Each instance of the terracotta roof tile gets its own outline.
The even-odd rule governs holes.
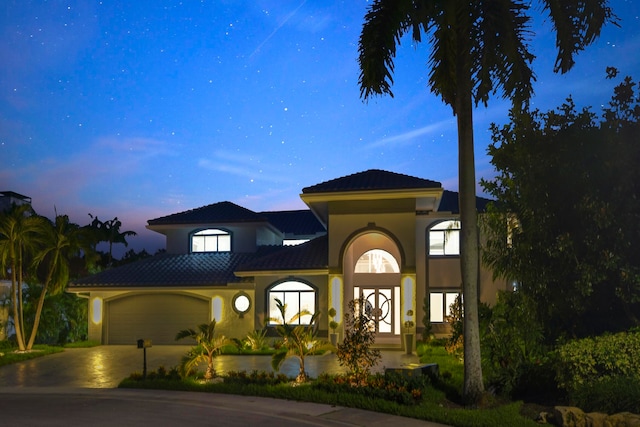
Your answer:
[[[284,249],[279,246],[263,246],[255,253],[203,253],[181,254],[161,254],[122,266],[109,269],[88,277],[76,280],[70,283],[68,289],[75,290],[86,288],[130,287],[134,288],[157,287],[198,287],[223,286],[230,282],[242,281],[233,274],[238,265],[249,262],[254,259]]]
[[[264,256],[238,266],[238,271],[248,272],[255,271],[324,269],[328,268],[328,237],[325,235],[296,246],[289,246],[284,248],[276,253]]]
[[[374,190],[409,189],[436,188],[441,188],[441,183],[429,180],[377,169],[373,169],[331,180],[305,188],[301,191],[305,194],[314,193]]]
[[[250,222],[262,222],[267,221],[265,217],[255,212],[228,201],[224,201],[194,209],[154,219],[148,221],[148,225],[171,224],[188,224],[211,223],[227,223]]]
[[[285,233],[290,233],[294,235],[313,235],[326,232],[327,231],[310,209],[305,210],[283,211],[278,211],[260,212],[260,214],[266,217],[269,222],[281,231]]]
[[[440,204],[438,208],[438,212],[451,212],[455,214],[459,214],[459,193],[447,190],[444,189]],[[480,197],[476,197],[476,207],[479,212],[485,212],[487,205],[491,200],[486,198]]]

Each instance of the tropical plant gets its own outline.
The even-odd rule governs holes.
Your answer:
[[[26,337],[24,323],[23,285],[27,267],[31,258],[36,251],[45,227],[43,218],[36,215],[29,204],[19,205],[14,204],[10,209],[0,213],[0,266],[3,273],[9,269],[11,284],[11,315],[15,331],[17,344],[20,351],[28,350],[25,341]]]
[[[42,246],[34,258],[34,264],[45,264],[46,276],[40,288],[40,293],[37,304],[31,332],[26,348],[31,349],[35,341],[46,296],[49,292],[54,295],[62,292],[68,283],[69,275],[69,264],[72,257],[79,256],[83,247],[83,229],[76,224],[70,222],[68,215],[56,215],[54,224],[43,217],[43,230]]]
[[[473,107],[481,102],[486,105],[490,96],[500,89],[503,97],[510,98],[516,107],[526,104],[532,93],[533,72],[530,65],[534,58],[526,44],[531,35],[529,24],[531,19],[527,14],[532,4],[522,0],[498,0],[487,2],[460,0],[374,0],[367,12],[359,42],[360,87],[362,99],[368,99],[371,95],[392,95],[395,49],[405,34],[410,32],[414,43],[422,42],[423,33],[429,36],[431,44],[429,86],[450,107],[457,118],[459,162],[459,202],[461,225],[461,266],[464,300],[465,322],[465,374],[464,393],[466,401],[472,404],[479,400],[484,389],[482,376],[479,333],[477,280],[478,276],[479,256],[473,128]],[[544,12],[549,15],[555,31],[558,50],[554,71],[568,72],[574,63],[573,57],[597,38],[603,25],[608,21],[616,22],[606,0],[579,0],[570,1],[540,0]]]
[[[370,373],[371,368],[377,364],[381,358],[380,350],[371,348],[375,341],[375,326],[371,323],[375,321],[370,318],[368,301],[362,295],[358,298],[350,301],[348,305],[349,309],[345,314],[344,340],[338,345],[336,354],[341,366],[346,366],[349,371],[348,373],[355,384],[365,384],[366,380]]]
[[[112,252],[113,248],[113,244],[124,244],[125,247],[128,247],[127,237],[132,236],[136,236],[137,233],[133,231],[120,231],[122,223],[116,216],[114,219],[103,221],[99,220],[98,216],[93,216],[90,212],[89,215],[92,219],[90,227],[94,232],[98,242],[107,242],[109,246],[107,266],[111,266],[113,262],[113,257]]]
[[[198,326],[197,330],[191,329],[186,329],[179,331],[176,335],[175,340],[180,340],[186,338],[190,338],[196,341],[197,345],[190,349],[188,353],[182,359],[182,366],[184,375],[187,376],[191,374],[198,364],[205,362],[207,363],[207,368],[204,376],[205,380],[210,380],[217,376],[213,363],[214,359],[221,351],[224,346],[230,342],[225,336],[221,335],[217,336],[215,333],[216,320],[214,319],[208,324],[202,324]]]
[[[319,325],[318,321],[319,313],[312,314],[307,310],[302,310],[295,314],[287,322],[286,317],[286,305],[281,300],[276,298],[275,300],[276,306],[280,314],[280,318],[271,320],[283,322],[276,325],[276,330],[283,339],[283,344],[279,351],[273,354],[272,359],[272,366],[275,371],[279,371],[282,364],[288,357],[294,357],[298,359],[300,364],[299,373],[296,378],[296,382],[306,382],[309,378],[305,370],[305,357],[308,355],[331,351],[332,346],[326,342],[318,338],[318,331]],[[301,317],[311,315],[308,325],[295,324]]]
[[[331,319],[329,323],[329,327],[332,331],[332,333],[336,334],[336,330],[339,326],[338,322],[335,321],[335,317],[337,313],[335,307],[334,309],[333,307],[329,309],[328,314]]]
[[[268,348],[268,344],[267,333],[266,328],[261,330],[255,330],[248,333],[246,337],[242,340],[233,339],[239,349],[246,347],[252,350],[260,350]]]
[[[591,107],[578,109],[571,97],[555,110],[512,112],[510,123],[503,126],[491,125],[493,143],[488,147],[497,173],[491,181],[482,181],[483,188],[495,199],[486,218],[487,240],[483,258],[496,275],[516,281],[518,290],[527,300],[532,320],[542,326],[545,343],[553,345],[560,339],[599,335],[605,332],[619,332],[640,324],[640,252],[634,248],[640,237],[640,229],[637,225],[640,208],[640,174],[636,165],[640,162],[640,147],[637,142],[640,126],[640,93],[635,82],[627,77],[615,89],[608,106],[603,107],[600,119]],[[616,71],[609,69],[610,76]]]

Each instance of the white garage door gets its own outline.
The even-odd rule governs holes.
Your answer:
[[[137,295],[120,298],[107,303],[106,344],[136,344],[138,339],[151,339],[153,345],[160,344],[189,344],[187,340],[175,342],[175,336],[178,331],[188,328],[196,329],[199,324],[208,323],[210,314],[208,301],[180,294],[154,294],[152,295]]]

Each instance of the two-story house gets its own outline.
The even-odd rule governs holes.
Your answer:
[[[217,331],[231,337],[243,338],[250,331],[269,327],[280,321],[275,299],[287,304],[287,321],[303,308],[311,313],[320,312],[322,333],[328,332],[328,310],[334,307],[340,332],[349,301],[362,295],[367,298],[376,321],[376,344],[401,347],[404,321],[414,320],[414,332],[420,333],[426,306],[435,333],[446,333],[445,318],[449,306],[460,293],[458,194],[443,189],[439,182],[381,170],[369,170],[304,188],[300,197],[309,206],[307,211],[255,212],[229,202],[222,202],[147,221],[148,228],[166,236],[166,253],[106,271],[71,283],[67,290],[89,299],[89,338],[107,344],[132,344],[141,338],[150,339],[156,344],[173,344],[176,331],[217,319]],[[490,304],[495,302],[497,290],[508,288],[506,282],[494,281],[489,271],[480,269],[480,299]],[[487,200],[478,198],[478,209],[483,210]],[[295,322],[308,323],[310,316],[303,316]]]

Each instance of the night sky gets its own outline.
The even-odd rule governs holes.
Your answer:
[[[298,195],[303,187],[364,170],[375,168],[441,181],[446,189],[457,190],[457,149],[456,124],[450,108],[427,89],[429,44],[414,46],[405,38],[396,58],[394,97],[377,97],[363,103],[358,86],[357,44],[368,2],[359,0],[333,1],[296,0],[248,1],[52,1],[2,0],[0,12],[0,191],[14,191],[31,197],[36,212],[53,218],[55,210],[81,225],[90,223],[89,212],[105,220],[118,216],[124,229],[140,233],[130,240],[130,249],[154,251],[163,245],[163,237],[144,228],[148,219],[227,200],[256,211],[305,208]],[[537,16],[531,43],[537,80],[532,106],[545,110],[557,107],[571,94],[578,106],[599,106],[608,101],[618,80],[605,80],[605,67],[614,66],[624,75],[640,79],[640,1],[613,0],[611,4],[622,28],[607,26],[597,43],[578,56],[574,69],[566,76],[552,74],[555,51],[549,23]],[[506,123],[508,104],[496,96],[475,112],[477,178],[493,176],[487,153],[490,122]]]

